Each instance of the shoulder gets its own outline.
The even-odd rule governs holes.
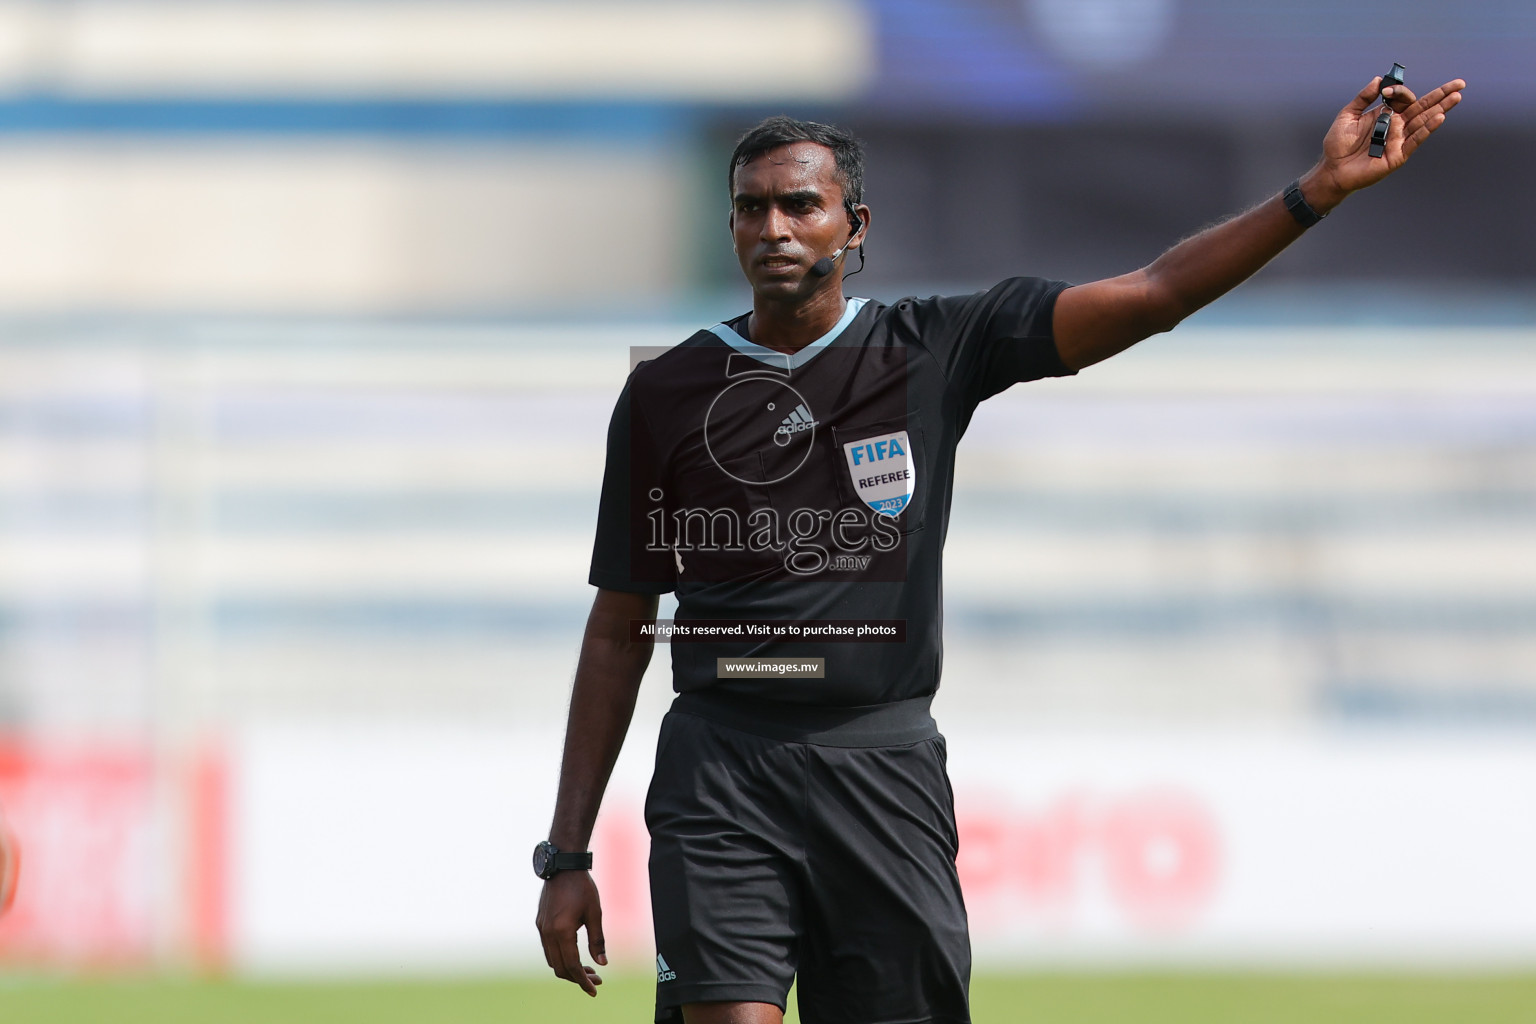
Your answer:
[[[1046,278],[1022,276],[1007,278],[984,290],[960,294],[932,295],[927,297],[907,296],[886,307],[883,313],[924,317],[941,317],[1014,305],[1032,305],[1054,301],[1055,296],[1070,285],[1066,282]]]
[[[1016,336],[1048,333],[1055,299],[1068,285],[1064,282],[1038,277],[1012,277],[1004,280],[985,290],[968,293],[905,297],[880,310],[878,316],[885,329],[938,353],[959,349],[995,336]]]
[[[653,394],[683,384],[702,369],[711,371],[714,364],[724,357],[724,345],[712,331],[707,329],[698,331],[677,345],[664,348],[639,348],[631,350],[632,364],[626,387],[629,392]]]

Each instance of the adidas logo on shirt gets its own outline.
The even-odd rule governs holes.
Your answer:
[[[776,436],[787,437],[792,434],[811,429],[819,425],[810,412],[803,403],[799,403],[796,408],[789,416],[785,417],[782,423],[775,432]]]
[[[670,968],[662,955],[658,954],[656,958],[657,976],[657,982],[660,983],[671,981],[676,979],[676,972],[670,969]]]

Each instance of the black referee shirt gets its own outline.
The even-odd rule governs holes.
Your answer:
[[[735,623],[902,622],[902,642],[740,638],[671,644],[676,691],[711,690],[788,703],[862,707],[932,694],[938,686],[942,656],[941,558],[951,500],[954,453],[978,403],[1018,382],[1068,374],[1052,339],[1052,312],[1063,282],[1015,277],[979,294],[901,300],[891,306],[854,298],[834,331],[793,356],[774,352],[743,339],[746,316],[701,332],[632,372],[612,416],[590,584],[615,591],[677,594],[677,620]],[[717,678],[717,658],[823,658],[824,679]]]

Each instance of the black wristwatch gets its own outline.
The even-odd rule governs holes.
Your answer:
[[[1327,214],[1318,213],[1306,200],[1300,188],[1299,179],[1292,182],[1283,195],[1283,203],[1299,225],[1304,228],[1310,228],[1325,218]]]
[[[534,873],[541,879],[548,880],[563,871],[578,870],[590,870],[593,862],[592,852],[562,852],[547,840],[539,843],[534,850],[532,860]]]

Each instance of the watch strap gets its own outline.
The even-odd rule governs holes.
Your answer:
[[[556,872],[575,870],[591,870],[593,863],[593,855],[591,851],[581,852],[557,852],[552,856],[551,861],[553,868]]]
[[[1304,228],[1310,228],[1328,215],[1318,213],[1306,200],[1301,191],[1299,179],[1292,182],[1283,195],[1284,204],[1298,224]]]

